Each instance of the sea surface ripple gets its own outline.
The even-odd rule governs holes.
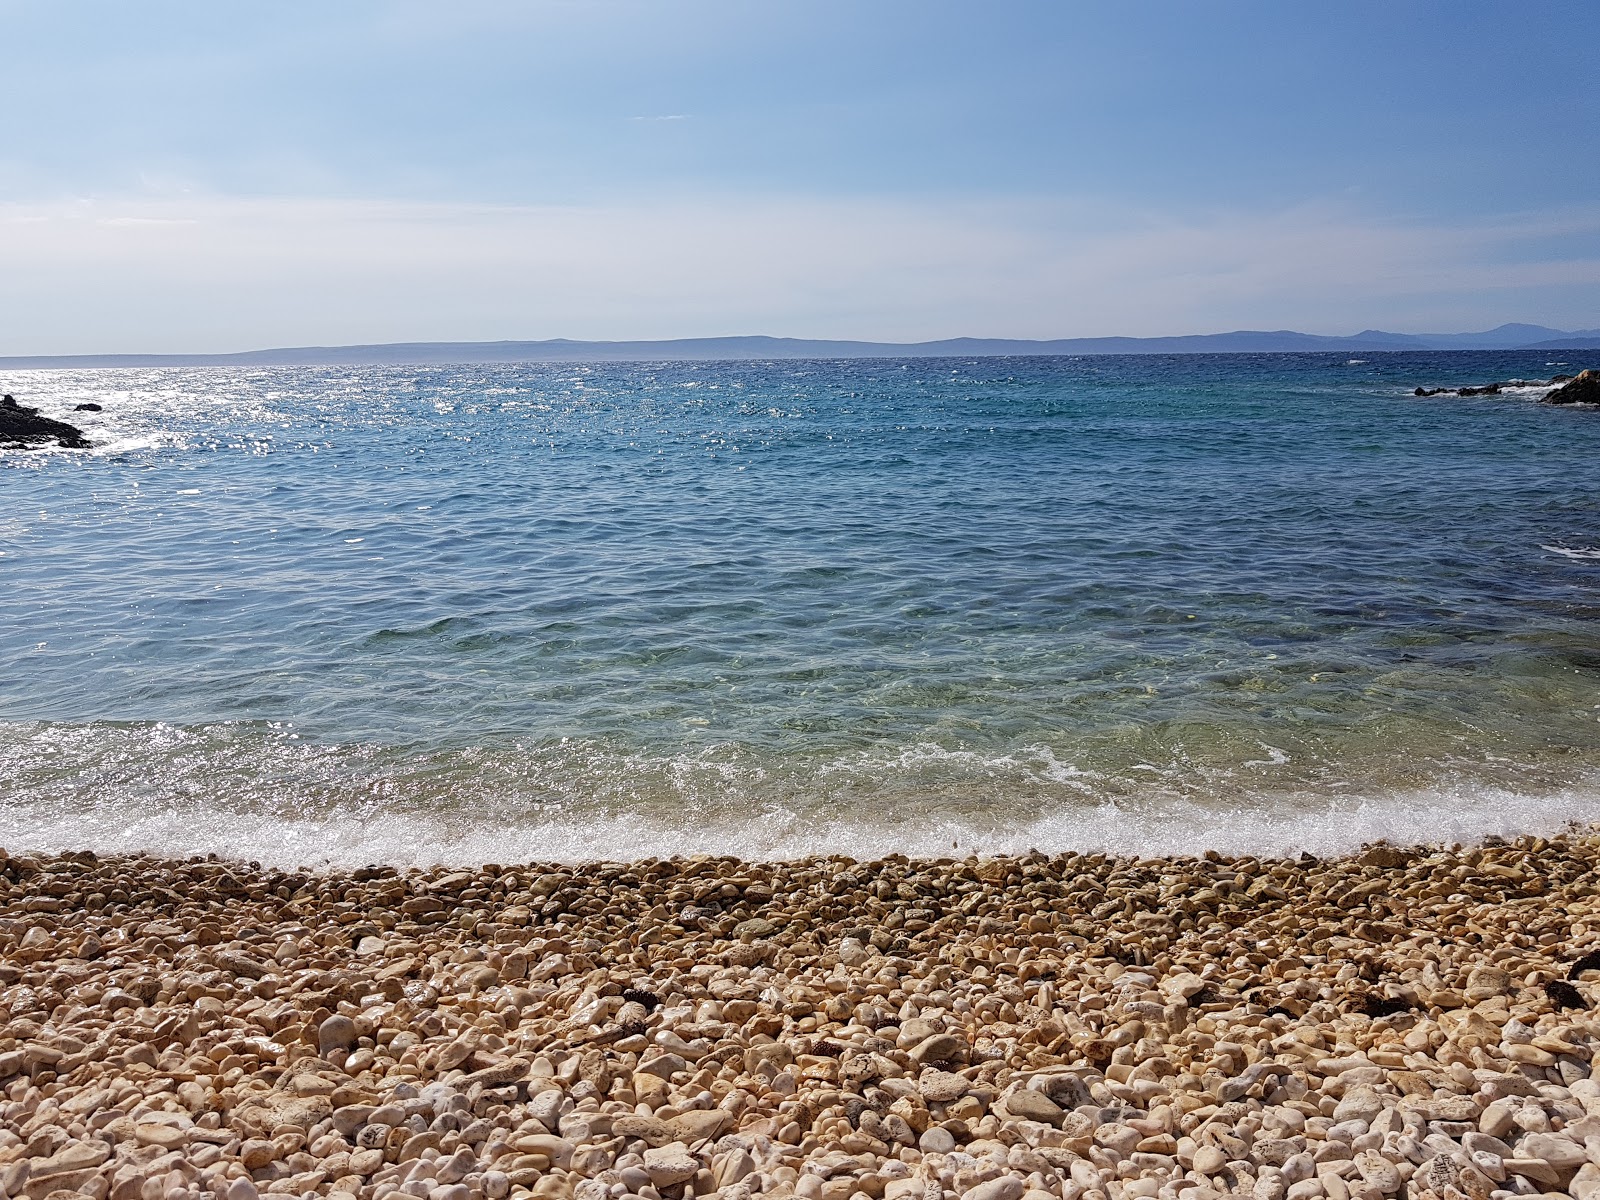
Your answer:
[[[94,451],[0,454],[0,844],[15,848],[143,849],[313,863],[598,859],[654,854],[962,853],[1026,849],[1337,851],[1374,837],[1448,842],[1600,816],[1600,414],[1537,405],[1536,394],[1415,399],[1410,388],[1551,375],[1560,354],[1489,354],[1257,355],[351,368],[203,368],[11,372],[0,385],[97,439]]]

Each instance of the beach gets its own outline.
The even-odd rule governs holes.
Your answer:
[[[1435,851],[1376,845],[1343,859],[1137,858],[1076,854],[928,860],[748,862],[725,858],[296,873],[220,858],[9,856],[3,868],[0,1189],[37,1200],[321,1195],[346,1199],[802,1197],[806,1200],[1111,1200],[1238,1195],[1263,1200],[1483,1199],[1543,1193],[1590,1197],[1600,1185],[1600,1085],[1591,1079],[1597,976],[1573,967],[1600,946],[1600,836],[1580,832]]]
[[[420,3],[73,5],[0,1],[8,92],[23,100],[0,163],[0,1200],[1600,1200],[1600,204],[1593,77],[1550,65],[1600,31],[1600,6],[1189,4]]]

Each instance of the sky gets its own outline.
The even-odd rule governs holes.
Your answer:
[[[888,340],[1177,334],[1288,327],[1316,333],[1469,331],[1520,320],[1566,329],[1600,327],[1600,93],[1585,62],[1600,33],[1595,0],[1349,0],[1323,5],[1227,0],[803,0],[564,0],[227,4],[154,0],[0,0],[0,354],[230,351],[271,346],[433,340],[665,338],[749,334]]]

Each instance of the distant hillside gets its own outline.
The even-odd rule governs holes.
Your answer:
[[[1043,340],[963,338],[914,343],[896,343],[747,336],[646,341],[569,341],[418,342],[370,345],[294,347],[221,354],[126,354],[0,357],[0,368],[300,365],[412,365],[546,361],[650,361],[744,359],[891,358],[1145,354],[1339,352],[1356,353],[1429,350],[1578,349],[1600,348],[1600,330],[1563,331],[1535,325],[1508,324],[1480,333],[1407,335],[1370,329],[1351,336],[1327,336],[1280,330],[1146,338],[1116,337]]]
[[[1566,337],[1537,342],[1525,348],[1532,349],[1593,349],[1600,346],[1600,331],[1580,331]]]

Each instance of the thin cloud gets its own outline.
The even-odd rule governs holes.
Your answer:
[[[125,227],[129,228],[152,227],[189,226],[199,223],[194,218],[143,216],[119,216],[97,220],[97,224],[107,227]]]
[[[7,262],[7,287],[0,295],[1,354],[238,349],[268,345],[438,339],[671,337],[753,332],[911,341],[956,335],[1039,337],[1164,334],[1284,327],[1337,334],[1372,326],[1408,331],[1486,328],[1510,319],[1589,328],[1600,305],[1600,253],[1571,253],[1580,246],[1600,248],[1600,208],[1569,207],[1451,224],[1393,223],[1336,203],[1198,215],[1133,214],[1095,203],[916,203],[781,199],[723,195],[584,207],[540,207],[184,197],[0,207],[0,261]],[[1569,251],[1558,257],[1549,248],[1555,230]],[[129,236],[142,225],[161,235]]]
[[[664,114],[662,115],[643,115],[635,116],[629,119],[639,122],[668,122],[683,121],[691,119],[688,114]]]

